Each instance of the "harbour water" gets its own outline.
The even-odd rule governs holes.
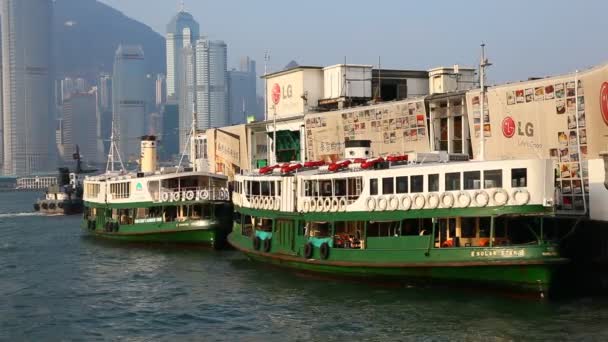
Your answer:
[[[322,341],[367,340],[373,341],[408,340],[442,341],[447,340],[486,341],[533,340],[608,340],[608,299],[580,296],[572,300],[541,301],[472,289],[430,288],[385,286],[312,278],[252,263],[237,252],[126,245],[102,242],[83,236],[79,227],[80,217],[44,217],[30,212],[36,193],[0,193],[0,340],[20,341],[107,340],[146,341],[150,340],[261,341],[315,340]]]

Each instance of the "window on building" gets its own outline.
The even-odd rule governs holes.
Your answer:
[[[487,170],[483,172],[484,176],[484,189],[497,188],[503,187],[502,186],[502,170]]]
[[[251,194],[254,196],[259,196],[260,194],[260,182],[258,181],[252,181],[250,182],[251,186]]]
[[[461,175],[458,171],[457,173],[446,173],[445,176],[445,190],[448,191],[452,191],[461,190]]]
[[[526,187],[527,185],[527,169],[525,168],[520,168],[516,169],[512,169],[511,172],[511,186],[515,188],[516,187]]]
[[[268,196],[270,195],[270,191],[269,182],[265,181],[262,181],[261,184],[261,195],[264,196]]]
[[[424,191],[424,176],[420,175],[415,175],[417,176],[411,176],[410,179],[410,192],[413,193],[420,193]]]
[[[386,195],[390,194],[394,194],[394,179],[393,177],[389,177],[387,178],[383,178],[382,182],[383,194]]]
[[[407,176],[403,176],[401,177],[397,177],[396,180],[396,188],[398,194],[408,193],[408,178]]]
[[[438,192],[439,190],[439,174],[429,174],[428,177],[428,182],[429,192]]]
[[[464,175],[464,189],[467,190],[473,190],[480,189],[481,187],[481,175],[480,171],[471,171],[469,172],[464,172],[463,177]]]
[[[378,179],[370,179],[370,195],[377,195],[378,193]]]

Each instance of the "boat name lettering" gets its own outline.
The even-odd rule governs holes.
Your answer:
[[[487,250],[475,251],[471,251],[470,256],[473,257],[525,257],[525,249],[498,249],[496,250]]]
[[[139,219],[135,219],[135,221],[134,221],[136,224],[141,223],[149,223],[162,222],[162,217],[157,217],[159,218],[151,218]]]

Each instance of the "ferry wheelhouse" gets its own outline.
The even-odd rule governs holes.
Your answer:
[[[233,201],[237,213],[229,242],[253,259],[302,270],[335,275],[369,277],[380,279],[475,282],[545,292],[549,286],[556,266],[567,261],[559,256],[556,244],[545,239],[544,218],[554,212],[554,168],[551,160],[468,161],[468,156],[443,153],[422,153],[369,159],[369,141],[348,141],[345,153],[349,157],[336,163],[312,162],[277,165],[258,170],[250,174],[237,176]]]
[[[152,136],[144,136],[141,143],[142,155],[140,172],[109,171],[102,175],[85,178],[84,184],[84,195],[85,207],[83,228],[93,235],[111,239],[139,242],[183,243],[208,245],[218,248],[223,246],[230,229],[232,210],[226,176],[204,172],[203,161],[199,160],[187,169],[181,166],[156,169],[156,138]]]

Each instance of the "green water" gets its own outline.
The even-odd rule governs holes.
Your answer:
[[[475,289],[392,287],[311,278],[250,262],[237,252],[150,247],[102,242],[81,235],[78,217],[43,217],[29,213],[35,193],[0,193],[0,340],[15,341],[113,340],[142,341],[156,340],[167,341],[289,341],[293,340],[338,341],[364,340],[375,341],[512,341],[548,340],[546,341],[608,341],[608,300],[604,298],[581,298],[558,301],[538,301]]]

